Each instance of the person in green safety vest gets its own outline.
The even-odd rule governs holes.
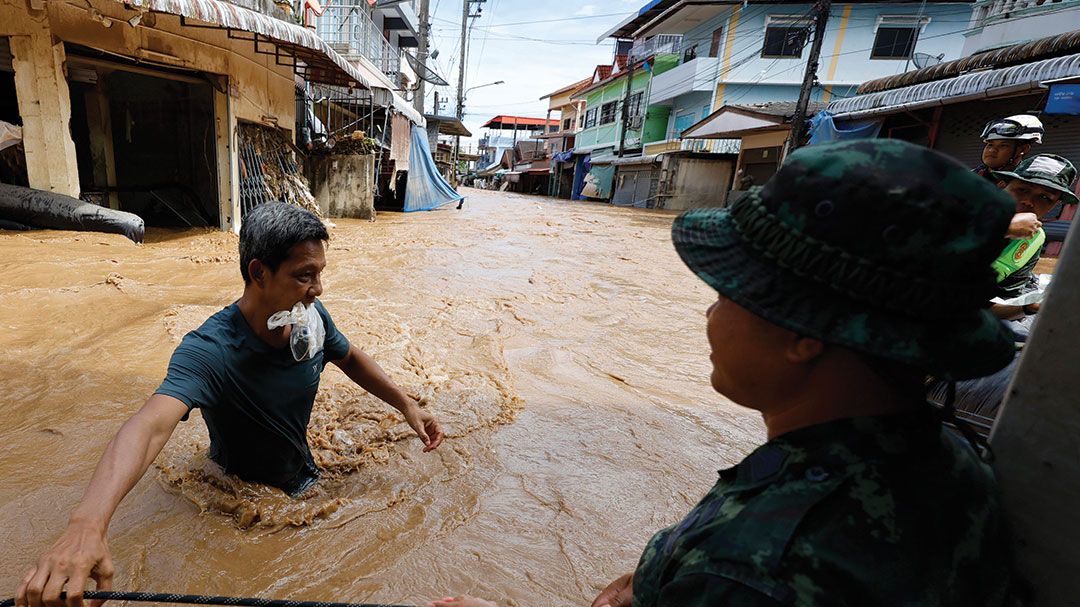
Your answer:
[[[1012,171],[994,171],[993,175],[999,182],[999,186],[1012,195],[1017,203],[1017,217],[1024,215],[1034,215],[1037,219],[1034,225],[1034,232],[1028,237],[1012,239],[992,265],[997,274],[998,296],[1006,299],[1019,295],[1027,289],[1047,238],[1039,221],[1060,203],[1075,204],[1079,201],[1072,188],[1077,175],[1076,167],[1068,160],[1060,156],[1049,154],[1040,154],[1024,160]],[[998,317],[1004,319],[1015,319],[1038,312],[1038,304],[1030,304],[1024,307],[995,304],[992,309]]]

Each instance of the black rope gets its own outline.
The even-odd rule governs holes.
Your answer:
[[[280,600],[258,598],[188,595],[165,593],[131,592],[97,591],[85,591],[84,599],[131,601],[199,605],[210,605],[248,607],[410,607],[405,605],[323,602]],[[0,601],[0,607],[12,607],[15,603],[15,598]],[[61,598],[66,600],[66,593],[62,593]]]

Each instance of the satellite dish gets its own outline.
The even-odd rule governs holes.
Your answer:
[[[933,66],[941,63],[945,55],[944,53],[934,56],[926,53],[916,52],[911,59],[916,68],[920,69]]]

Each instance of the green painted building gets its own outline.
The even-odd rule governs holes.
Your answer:
[[[600,66],[594,71],[593,84],[575,95],[574,99],[586,101],[585,113],[580,117],[582,130],[575,137],[575,152],[588,152],[598,156],[606,152],[617,154],[619,150],[624,112],[622,111],[627,92],[627,85],[630,84],[629,119],[625,136],[625,152],[638,151],[646,144],[663,140],[666,136],[670,108],[663,106],[647,106],[653,77],[672,69],[678,65],[679,59],[677,55],[666,54],[650,57],[643,61],[637,61],[631,70],[625,56],[618,56],[612,66]]]

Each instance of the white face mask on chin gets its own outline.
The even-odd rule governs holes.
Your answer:
[[[271,315],[267,322],[267,328],[271,331],[285,326],[292,325],[290,340],[290,347],[295,360],[299,362],[313,358],[323,348],[325,336],[325,327],[321,316],[314,305],[305,307],[302,302],[297,302],[291,310],[281,311]]]

